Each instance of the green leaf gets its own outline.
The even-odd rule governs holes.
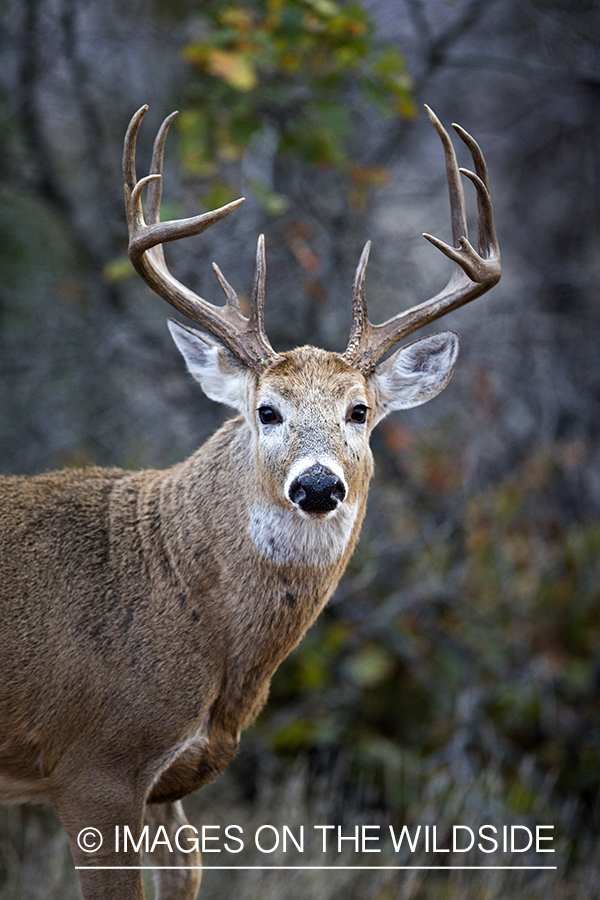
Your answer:
[[[289,207],[289,200],[285,195],[270,191],[268,187],[258,179],[250,179],[249,185],[260,205],[269,215],[276,216],[280,216],[286,213]]]
[[[377,685],[390,675],[394,665],[394,658],[386,649],[378,645],[372,644],[363,647],[344,662],[344,670],[355,684],[365,688],[373,687]]]

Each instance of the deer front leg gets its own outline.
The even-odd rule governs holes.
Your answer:
[[[164,827],[169,842],[172,848],[172,853],[166,843],[157,845],[154,852],[147,854],[148,861],[155,866],[177,866],[186,868],[172,869],[155,869],[154,874],[156,900],[196,900],[201,880],[201,856],[196,835],[187,821],[181,802],[177,801],[172,803],[150,804],[146,807],[145,822],[148,826],[152,841],[160,826]]]
[[[128,843],[125,849],[122,837],[126,829],[137,841],[142,829],[144,802],[143,797],[136,797],[129,784],[121,780],[99,776],[98,769],[60,786],[55,793],[59,816],[68,836],[74,861],[77,865],[83,900],[145,900],[140,867],[140,851]],[[117,826],[120,837],[118,845],[116,840]]]

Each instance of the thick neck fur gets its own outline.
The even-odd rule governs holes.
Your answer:
[[[256,485],[253,441],[249,426],[241,416],[229,421],[187,461],[166,472],[141,474],[140,505],[161,519],[144,528],[145,515],[140,516],[148,558],[156,558],[157,524],[169,562],[193,603],[200,597],[223,641],[227,656],[224,691],[219,700],[226,718],[234,717],[240,729],[253,717],[257,693],[263,693],[276,668],[298,642],[324,606],[338,582],[355,545],[365,511],[367,495],[349,509],[342,507],[334,518],[312,521],[301,517],[298,511],[266,506]]]

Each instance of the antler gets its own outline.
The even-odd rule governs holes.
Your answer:
[[[495,233],[485,160],[477,142],[459,125],[452,125],[470,150],[476,173],[458,167],[452,143],[448,134],[431,109],[424,106],[442,141],[444,149],[450,197],[453,243],[453,247],[428,234],[422,235],[455,263],[453,273],[446,287],[432,298],[378,325],[373,325],[368,319],[365,295],[365,275],[371,242],[366,243],[357,268],[353,286],[353,320],[348,346],[341,358],[366,375],[373,371],[378,361],[394,344],[430,322],[480,296],[496,284],[501,277],[500,252]],[[472,181],[477,191],[478,215],[478,254],[468,240],[464,196],[460,172]]]
[[[160,207],[162,191],[162,171],[165,141],[169,127],[177,113],[173,113],[164,120],[155,140],[150,174],[138,181],[135,164],[136,139],[141,122],[148,108],[145,104],[134,114],[126,133],[123,158],[123,169],[125,188],[125,202],[129,232],[129,257],[136,270],[150,287],[179,311],[224,343],[234,354],[251,368],[260,372],[279,357],[273,349],[264,331],[263,309],[264,305],[265,267],[264,236],[259,236],[256,257],[256,270],[252,295],[250,317],[246,318],[242,313],[236,293],[226,280],[218,267],[213,263],[214,270],[226,297],[225,307],[218,307],[201,298],[174,278],[167,268],[162,243],[201,233],[227,215],[243,202],[243,197],[220,208],[192,218],[160,222]],[[145,222],[141,199],[143,191],[148,185],[148,193]]]

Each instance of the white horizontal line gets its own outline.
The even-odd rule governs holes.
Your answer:
[[[445,866],[347,866],[340,865],[336,866],[99,866],[89,865],[87,866],[75,866],[75,869],[99,869],[114,870],[118,869],[147,870],[212,870],[556,870],[558,866],[487,866],[483,865]]]

